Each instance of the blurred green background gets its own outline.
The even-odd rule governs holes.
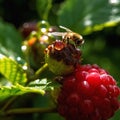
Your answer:
[[[71,29],[71,30],[76,32],[82,35],[85,40],[85,44],[80,48],[82,51],[82,55],[83,59],[82,64],[97,64],[107,70],[117,81],[120,87],[120,30],[120,0],[65,0],[0,0],[0,52],[6,55],[23,56],[20,48],[22,43],[24,39],[19,30],[22,25],[26,22],[34,21],[37,22],[44,20],[48,21],[51,25],[56,26],[61,25]],[[63,120],[57,115],[52,114],[48,114],[42,117],[38,115],[33,116],[34,120],[50,120],[54,119],[59,120]],[[120,112],[118,110],[117,114],[110,120],[120,120]],[[26,116],[24,117],[17,118],[14,120],[25,120]],[[28,116],[29,120],[33,120],[32,117]],[[38,103],[35,101],[36,105]]]
[[[42,20],[47,20],[50,24],[55,26],[62,25],[69,28],[74,31],[79,33],[83,36],[85,40],[85,44],[81,48],[83,52],[83,63],[95,63],[106,69],[118,80],[118,85],[120,76],[119,72],[120,64],[119,62],[120,58],[120,0],[97,0],[99,1],[94,0],[91,2],[88,0],[73,0],[75,1],[69,0],[17,0],[19,1],[14,0],[10,0],[8,1],[4,0],[0,0],[0,34],[1,34],[0,38],[2,37],[7,40],[7,36],[11,38],[9,38],[10,40],[13,36],[13,42],[16,36],[19,40],[20,39],[18,42],[22,39],[17,33],[13,35],[10,36],[9,32],[11,32],[12,33],[17,31],[11,28],[16,27],[14,28],[18,30],[25,22],[38,22]],[[4,36],[3,34],[3,28],[5,32],[6,30],[6,34]],[[1,43],[3,46],[4,47],[3,43]],[[8,30],[12,29],[12,31]]]

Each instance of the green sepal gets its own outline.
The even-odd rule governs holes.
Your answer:
[[[47,63],[50,70],[51,71],[55,74],[58,75],[66,75],[72,73],[74,69],[74,66],[72,65],[67,65],[62,61],[64,60],[59,61],[55,60],[57,59],[51,58],[47,53],[45,57],[46,63]]]

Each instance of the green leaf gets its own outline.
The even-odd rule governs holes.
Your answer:
[[[25,87],[21,85],[17,84],[14,86],[14,85],[9,87],[5,86],[0,87],[0,100],[3,100],[11,96],[22,95],[26,93],[38,93],[44,95],[45,93],[46,92],[39,87]]]
[[[85,0],[66,0],[61,6],[61,8],[58,13],[58,21],[60,25],[65,26],[71,29],[72,30],[84,34],[82,33],[86,34],[91,33],[89,32],[100,30],[107,26],[107,27],[116,25],[116,23],[120,21],[120,0],[91,0],[93,1]]]
[[[39,15],[43,20],[47,20],[48,19],[48,15],[50,10],[52,6],[52,0],[37,0],[36,2],[37,10],[39,14]]]
[[[6,57],[1,54],[0,55],[0,73],[6,78],[13,84],[19,83],[20,84],[25,84],[27,80],[27,76],[21,65],[16,62],[16,61],[11,58]]]
[[[11,56],[15,58],[19,56],[22,56],[21,46],[22,40],[22,38],[18,32],[14,27],[13,25],[7,23],[2,21],[1,19],[0,22],[0,53],[5,54],[3,55]]]
[[[62,85],[57,82],[53,80],[53,81],[46,79],[48,78],[44,78],[42,79],[38,80],[40,79],[38,79],[29,83],[29,86],[32,87],[36,87],[36,86],[40,87],[45,90],[51,90],[49,91],[56,89],[54,88],[58,88]]]
[[[40,87],[45,90],[46,88],[46,86],[51,82],[48,82],[46,78],[42,78],[44,79],[38,79],[31,82],[29,84],[30,87],[37,87],[35,86]]]

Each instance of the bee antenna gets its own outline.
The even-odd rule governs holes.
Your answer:
[[[73,32],[71,30],[66,27],[60,25],[59,27],[62,29],[66,30],[68,32]]]

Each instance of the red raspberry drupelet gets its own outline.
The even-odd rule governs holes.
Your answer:
[[[114,113],[120,106],[120,104],[118,100],[118,96],[120,95],[120,89],[117,85],[116,82],[112,76],[108,74],[105,70],[101,68],[96,65],[91,65],[87,64],[89,65],[81,65],[83,66],[78,65],[75,70],[75,72],[71,75],[65,77],[64,80],[63,85],[61,89],[60,93],[57,100],[58,102],[58,110],[59,114],[63,116],[67,120],[107,120],[114,115]]]

